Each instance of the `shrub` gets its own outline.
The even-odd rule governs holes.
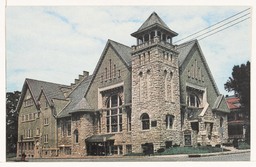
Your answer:
[[[165,149],[163,148],[161,148],[157,150],[157,153],[161,153],[165,151]]]
[[[243,142],[238,142],[238,147],[236,148],[241,149],[250,149],[250,144],[249,146],[246,142],[242,141]]]
[[[221,148],[209,146],[201,146],[199,147],[174,147],[167,149],[163,152],[161,153],[157,153],[157,155],[166,155],[183,154],[187,154],[208,153],[219,152],[226,151]]]
[[[230,147],[234,145],[230,142],[226,142],[228,143],[223,143],[223,147],[224,146]]]
[[[173,146],[174,147],[179,147],[181,146],[175,143]]]

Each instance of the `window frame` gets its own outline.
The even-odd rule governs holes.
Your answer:
[[[77,129],[75,130],[74,130],[73,134],[74,132],[74,143],[77,144],[79,143],[79,133]]]
[[[107,133],[118,133],[123,131],[122,124],[123,126],[122,115],[122,107],[120,107],[123,103],[121,97],[117,94],[112,94],[108,99],[106,103],[106,109],[107,107],[106,116],[106,123]],[[115,97],[116,97],[116,99],[112,99]]]
[[[71,121],[68,121],[67,124],[67,136],[71,136],[72,132],[71,134]]]
[[[44,118],[44,123],[45,127],[47,125],[49,125],[49,118]]]
[[[150,130],[150,118],[148,114],[147,113],[143,113],[140,118],[141,118],[141,129],[144,130]]]
[[[174,115],[167,114],[166,117],[166,129],[174,129],[173,125],[174,127],[174,119],[175,119]]]

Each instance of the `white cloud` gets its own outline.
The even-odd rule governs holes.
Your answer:
[[[7,91],[21,90],[25,78],[32,78],[66,84],[73,82],[74,78],[81,74],[83,70],[88,70],[92,73],[101,54],[108,38],[129,46],[135,44],[135,39],[129,35],[136,31],[154,10],[162,18],[171,29],[179,33],[177,40],[217,22],[245,9],[247,7],[183,7],[159,6],[155,7],[151,6],[137,6],[123,7],[119,6],[113,7],[108,6],[86,7],[7,7],[6,18],[6,32],[7,36],[6,40],[7,76]],[[202,49],[221,93],[226,93],[223,89],[223,84],[231,74],[232,67],[237,64],[245,63],[250,57],[250,27],[249,20],[245,22],[200,41]]]

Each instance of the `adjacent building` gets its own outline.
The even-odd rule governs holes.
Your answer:
[[[237,96],[233,95],[235,96],[230,96],[226,97],[227,104],[229,109],[230,109],[230,114],[228,114],[228,131],[229,141],[233,141],[235,139],[241,140],[245,140],[245,136],[246,128],[249,124],[249,120],[246,116],[241,106],[240,100]]]
[[[22,91],[22,95],[17,108],[19,115],[19,124],[18,133],[19,137],[17,155],[24,152],[30,157],[52,157],[59,156],[63,157],[97,155],[120,155],[144,152],[146,148],[152,152],[175,145],[185,146],[216,145],[228,141],[228,125],[227,115],[229,111],[224,96],[220,94],[197,39],[178,45],[174,45],[171,40],[179,34],[169,28],[154,11],[137,31],[131,34],[135,38],[136,44],[130,47],[114,41],[108,40],[92,76],[86,71],[70,85],[64,85],[29,79],[25,80]]]

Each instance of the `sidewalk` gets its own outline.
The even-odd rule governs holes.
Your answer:
[[[223,147],[226,149],[231,151],[218,152],[214,153],[209,153],[193,154],[184,154],[168,155],[157,155],[153,157],[173,157],[171,158],[180,157],[191,157],[189,158],[198,157],[204,157],[211,156],[224,155],[233,154],[246,153],[250,152],[250,149],[244,150],[239,150],[233,147]]]
[[[233,154],[246,153],[250,152],[250,149],[243,150],[239,150],[233,147],[223,147],[226,149],[231,151],[218,152],[214,153],[195,154],[188,154],[188,157],[192,157],[190,158],[197,157],[204,157],[211,156],[224,155]]]
[[[61,157],[43,158],[40,158],[26,159],[26,162],[37,162],[37,160],[57,160],[61,161],[67,159],[77,160],[81,159],[95,161],[99,159],[104,160],[106,160],[111,159],[124,161],[132,159],[136,161],[136,160],[140,159],[149,158],[190,158],[192,159],[198,157],[206,157],[211,156],[226,155],[230,154],[249,153],[250,151],[250,149],[246,150],[239,150],[232,147],[228,148],[226,147],[224,148],[231,151],[220,152],[212,153],[193,154],[184,154],[166,155],[161,155],[143,156],[89,156],[69,157],[65,158]],[[14,157],[12,158],[7,159],[7,162],[21,162],[19,158]]]

